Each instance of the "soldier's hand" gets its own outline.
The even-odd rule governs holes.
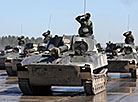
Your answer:
[[[84,17],[86,15],[81,15],[81,17]]]

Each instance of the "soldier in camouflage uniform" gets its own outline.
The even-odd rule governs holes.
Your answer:
[[[134,36],[132,35],[132,31],[127,31],[129,32],[125,32],[123,35],[127,38],[125,38],[125,43],[128,44],[134,44]]]
[[[82,37],[91,36],[93,33],[93,24],[91,20],[90,19],[91,16],[90,13],[85,13],[87,14],[76,17],[76,19],[81,25],[81,26],[78,31],[79,35]]]
[[[51,36],[50,31],[49,29],[48,31],[43,33],[42,35],[44,36],[44,43],[47,43],[50,38],[52,38],[52,34]]]
[[[26,42],[24,36],[20,36],[22,37],[18,37],[18,45],[21,46],[25,45]]]

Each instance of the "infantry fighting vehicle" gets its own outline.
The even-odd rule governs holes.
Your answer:
[[[47,95],[52,93],[51,86],[84,86],[84,90],[87,95],[96,94],[106,89],[106,79],[107,65],[107,61],[106,54],[98,52],[95,45],[95,41],[93,38],[89,37],[69,36],[62,36],[64,37],[60,37],[52,38],[50,44],[48,44],[51,48],[51,46],[55,46],[50,49],[50,53],[45,53],[27,58],[22,61],[21,64],[18,64],[18,80],[19,86],[21,90],[24,94],[30,94],[28,95],[37,94],[43,94]]]
[[[16,47],[12,47],[8,45],[4,47],[6,48],[2,51],[1,50],[0,57],[0,69],[5,69],[6,68],[5,63],[6,58],[11,55],[12,55],[13,52],[17,52],[18,48]]]
[[[36,50],[37,52],[37,44],[29,43],[27,43],[21,52],[12,53],[12,54],[8,56],[5,60],[6,71],[9,76],[17,76],[17,66],[16,65],[22,61],[25,57],[35,55],[33,54]]]
[[[108,72],[113,72],[126,73],[130,72],[131,73],[131,77],[134,78],[136,78],[138,74],[138,65],[137,67],[138,61],[138,57],[136,51],[134,47],[134,45],[122,43],[114,43],[108,42],[110,43],[107,43],[106,51],[108,59]]]

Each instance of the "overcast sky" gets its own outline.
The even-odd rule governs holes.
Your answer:
[[[40,37],[43,31],[49,29],[49,19],[51,18],[50,28],[52,31],[52,35],[58,34],[62,35],[63,34],[77,34],[77,32],[79,25],[75,20],[75,17],[84,13],[84,0],[0,0],[0,36],[12,34],[17,35],[19,36],[23,34],[23,35],[31,37]],[[90,12],[92,15],[91,20],[93,21],[94,27],[94,33],[95,37],[98,42],[105,43],[110,40],[116,42],[123,42],[124,38],[122,35],[123,32],[127,31],[128,25],[128,14],[130,19],[129,26],[130,30],[132,30],[136,40],[134,41],[138,44],[138,12],[138,0],[85,0],[87,1],[87,5],[86,12]]]

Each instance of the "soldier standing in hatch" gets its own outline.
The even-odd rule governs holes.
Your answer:
[[[18,37],[18,41],[19,39],[18,44],[18,45],[22,46],[23,45],[26,43],[24,36],[20,36],[22,37]]]
[[[78,31],[79,35],[82,37],[91,36],[93,33],[93,24],[91,20],[90,19],[91,16],[90,13],[85,13],[87,14],[76,17],[76,19],[81,25],[81,26]]]
[[[47,43],[50,38],[51,40],[52,36],[50,33],[50,30],[48,30],[48,31],[43,33],[42,35],[44,36],[44,43]]]
[[[125,38],[125,43],[128,44],[134,44],[134,36],[132,35],[132,31],[127,31],[129,32],[125,32],[123,35],[127,38]]]

